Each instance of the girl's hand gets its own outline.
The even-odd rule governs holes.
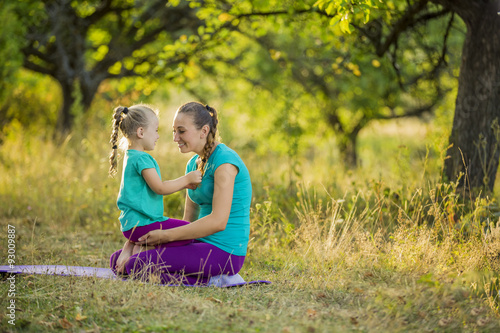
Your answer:
[[[167,238],[165,234],[168,230],[153,230],[144,235],[144,236],[140,237],[138,242],[135,242],[136,245],[156,245],[168,242]]]
[[[188,179],[190,184],[197,184],[201,183],[202,179],[202,174],[199,170],[195,170],[195,171],[190,172],[186,175]]]

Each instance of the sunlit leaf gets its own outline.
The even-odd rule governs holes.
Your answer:
[[[227,13],[222,13],[218,16],[218,20],[222,22],[226,22],[231,21],[234,17],[231,15]]]
[[[349,15],[347,12],[341,19],[339,24],[342,31],[342,32],[347,33],[351,33],[351,29],[349,19]]]

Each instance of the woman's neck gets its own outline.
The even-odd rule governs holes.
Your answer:
[[[220,143],[221,142],[215,141],[214,142],[214,143],[210,152],[211,155],[215,149]],[[195,153],[199,155],[200,157],[203,156],[204,152],[204,147],[199,151],[195,151]]]

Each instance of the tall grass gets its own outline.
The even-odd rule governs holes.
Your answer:
[[[278,155],[256,156],[248,146],[236,147],[246,162],[252,176],[254,192],[251,211],[251,232],[248,258],[242,273],[247,279],[264,278],[272,280],[276,289],[248,291],[248,295],[237,295],[228,291],[186,291],[160,291],[151,286],[134,287],[132,296],[142,305],[170,306],[181,299],[189,299],[176,313],[189,318],[195,313],[213,316],[207,327],[221,330],[219,321],[231,318],[236,326],[225,331],[255,331],[281,330],[285,332],[310,330],[327,331],[336,320],[340,331],[350,331],[353,327],[395,331],[418,330],[423,326],[448,330],[494,330],[499,328],[498,275],[500,268],[500,221],[495,199],[491,197],[479,197],[470,203],[456,196],[456,184],[441,182],[439,169],[441,154],[430,149],[418,146],[418,140],[406,137],[398,141],[386,134],[362,139],[362,167],[358,170],[345,170],[337,161],[335,152],[325,153],[328,142],[315,144],[300,160],[302,177],[288,174],[290,168],[279,164],[287,158]],[[0,148],[0,223],[4,228],[8,223],[18,226],[18,264],[74,264],[106,267],[109,255],[121,246],[116,198],[120,180],[108,178],[108,128],[104,126],[73,134],[57,144],[36,133],[26,133],[14,123],[9,129]],[[168,325],[153,313],[147,315],[149,323],[113,322],[94,309],[103,306],[114,313],[121,309],[130,314],[135,310],[130,300],[130,287],[110,286],[110,281],[59,282],[55,277],[45,281],[32,277],[19,282],[26,288],[25,306],[36,321],[31,322],[22,314],[33,331],[68,327],[74,331],[79,327],[153,331],[161,329],[184,331],[169,314]],[[163,138],[153,154],[158,161],[164,178],[172,178],[182,175],[188,156],[179,154],[174,144]],[[165,197],[166,215],[178,218],[182,216],[184,192]],[[71,310],[56,308],[57,318],[45,315],[59,306],[50,300],[54,295],[53,289],[71,293],[58,303],[71,304]],[[387,148],[375,154],[365,152],[370,142]],[[194,318],[187,331],[202,331],[203,323],[196,325]],[[88,284],[97,284],[99,297],[87,292]],[[85,322],[82,302],[86,304],[87,317],[93,316],[94,322]],[[170,118],[162,116],[163,131],[168,131]],[[241,320],[240,306],[251,313]],[[0,240],[3,247],[5,243],[5,232]],[[222,304],[219,310],[214,309],[214,304]],[[74,320],[70,327],[65,319]]]

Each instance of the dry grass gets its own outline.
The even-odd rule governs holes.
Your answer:
[[[335,177],[316,179],[325,173],[313,169],[303,177],[311,182],[289,182],[289,178],[268,171],[267,176],[253,175],[255,197],[251,214],[252,225],[249,255],[241,274],[246,280],[263,279],[271,280],[273,285],[232,289],[202,288],[168,288],[134,281],[122,282],[99,279],[49,276],[17,276],[16,327],[8,325],[5,311],[0,311],[1,331],[50,332],[54,331],[93,332],[117,331],[148,332],[345,332],[357,331],[378,332],[493,332],[500,330],[498,299],[500,260],[500,223],[494,198],[483,197],[473,202],[463,202],[454,195],[454,184],[442,184],[421,178],[426,172],[419,172],[413,179],[401,178],[399,183],[385,178],[373,180],[360,173],[340,171],[336,169]],[[7,224],[16,225],[16,260],[18,264],[60,264],[107,267],[110,254],[121,246],[115,202],[119,179],[107,178],[106,136],[95,131],[84,138],[75,135],[60,146],[15,129],[0,148],[0,228],[0,258],[6,260]],[[174,148],[168,146],[155,152],[164,176],[177,175],[184,167],[185,160],[171,160]],[[167,215],[181,216],[183,197],[178,194],[165,198]],[[1,295],[7,294],[7,283],[0,283]],[[1,297],[0,308],[5,309],[9,298]],[[264,165],[252,166],[248,169],[261,170]]]

